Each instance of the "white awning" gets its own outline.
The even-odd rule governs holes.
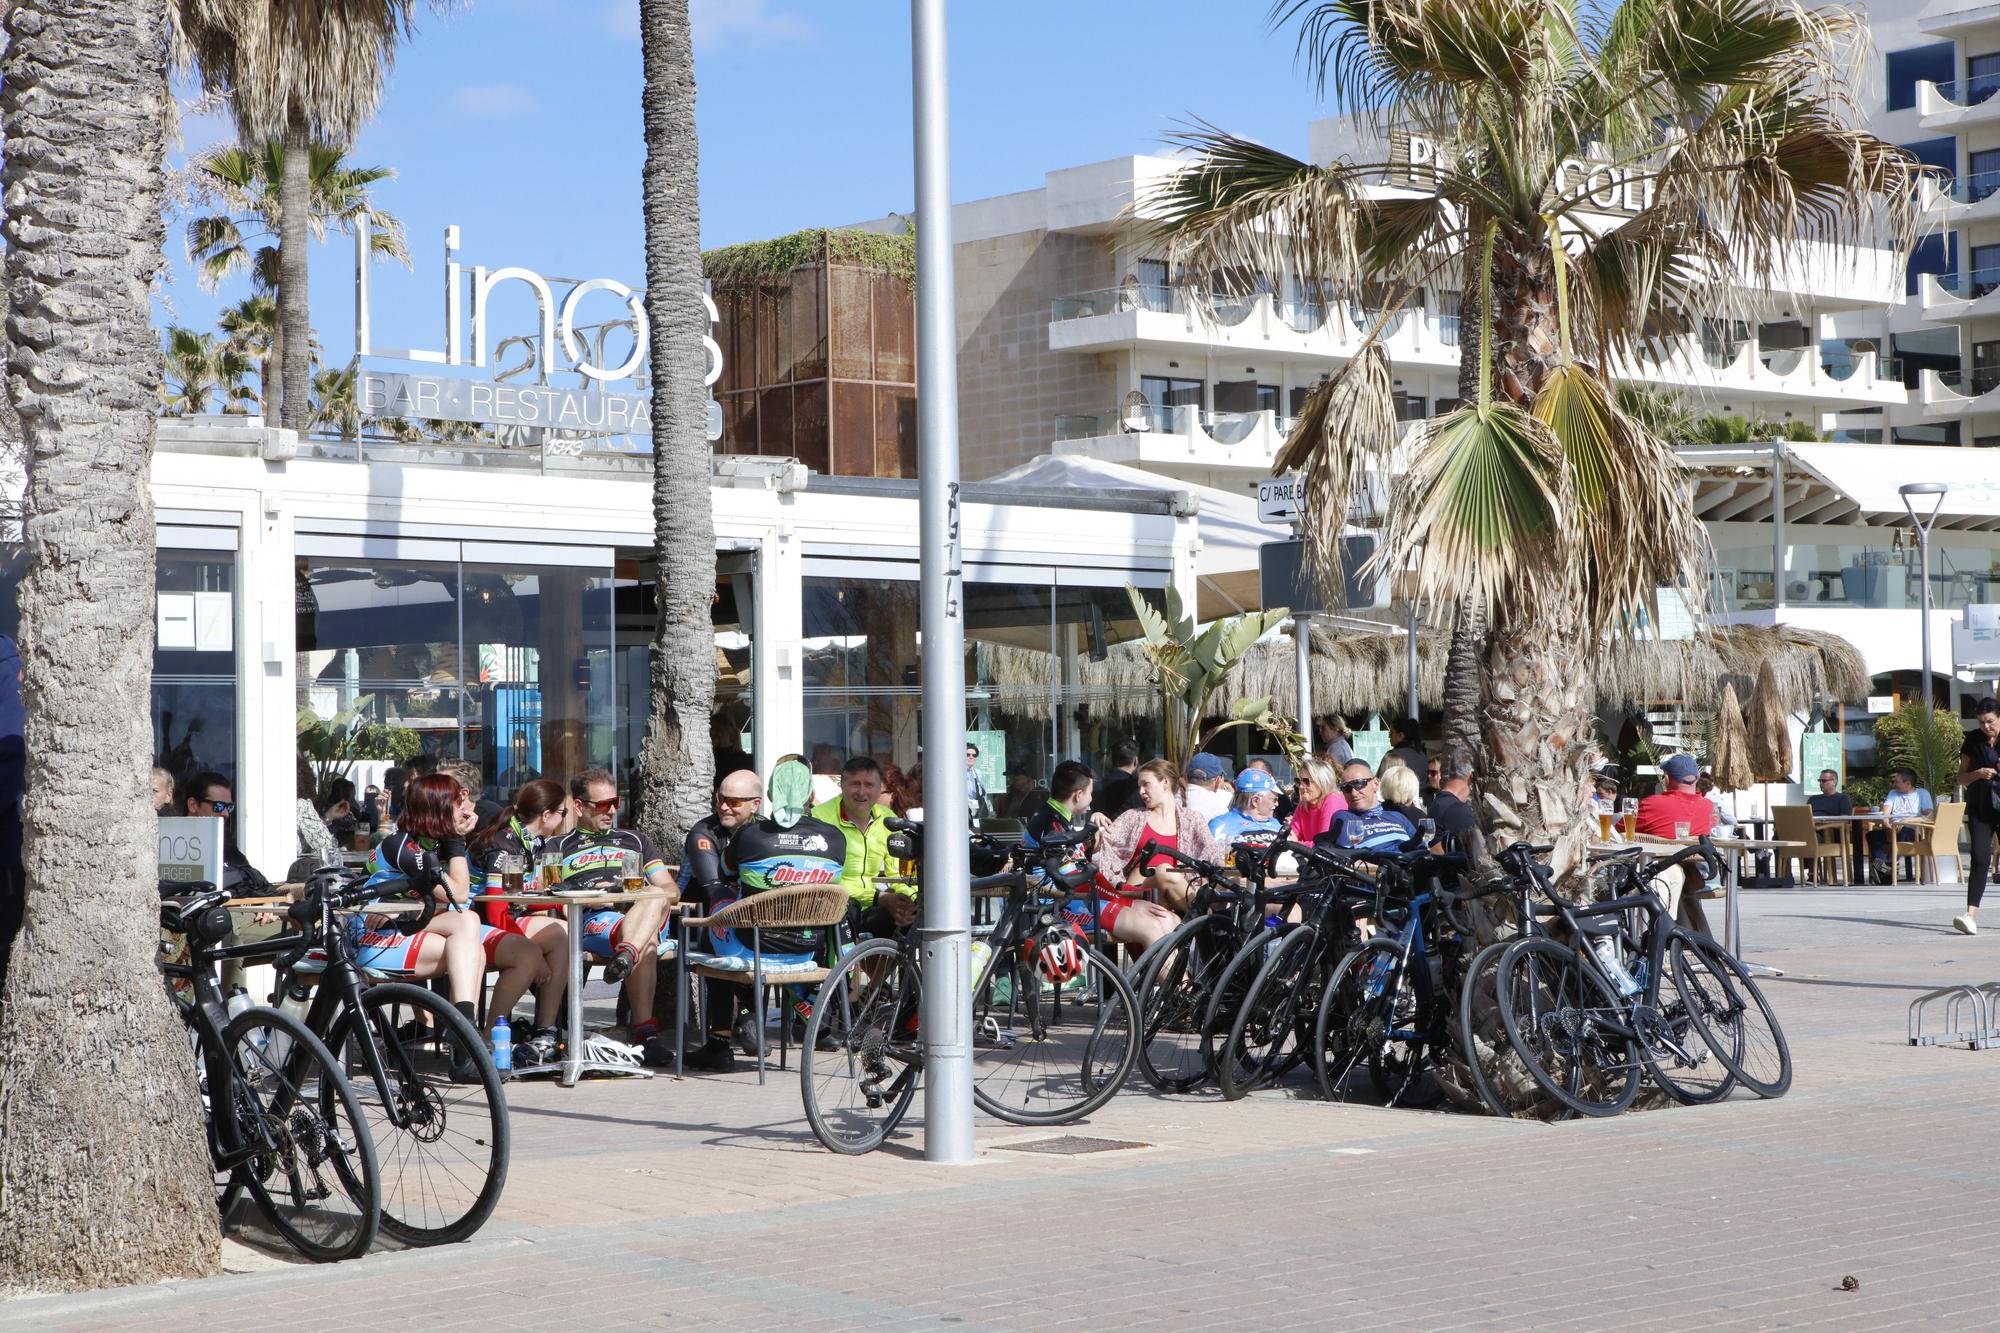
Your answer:
[[[2000,450],[1957,447],[1832,443],[1764,444],[1735,446],[1687,446],[1676,451],[1683,464],[1696,474],[1693,496],[1697,516],[1708,522],[1768,522],[1772,519],[1771,471],[1774,454],[1782,448],[1786,462],[1786,521],[1792,523],[1881,526],[1908,522],[1899,487],[1912,482],[1942,481],[1948,488],[1938,509],[1937,528],[2000,531]]]

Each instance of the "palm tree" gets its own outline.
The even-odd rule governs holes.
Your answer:
[[[259,387],[255,396],[260,415],[265,412],[273,387],[272,374],[279,329],[276,301],[265,295],[253,295],[224,310],[217,321],[231,348],[256,362]]]
[[[241,139],[247,143],[279,142],[277,298],[281,322],[279,393],[280,425],[304,433],[310,425],[310,367],[306,356],[287,355],[283,349],[305,347],[311,333],[307,289],[307,239],[312,229],[310,159],[313,142],[347,145],[376,108],[398,42],[412,31],[412,0],[170,0],[178,43],[209,92],[227,93]]]
[[[1480,292],[1478,391],[1461,409],[1425,424],[1406,460],[1377,559],[1385,569],[1416,559],[1420,596],[1431,605],[1466,602],[1487,622],[1479,707],[1481,792],[1496,835],[1558,842],[1557,866],[1567,873],[1580,849],[1592,658],[1649,624],[1657,589],[1674,585],[1698,599],[1708,550],[1669,444],[1615,404],[1608,367],[1635,354],[1651,330],[1741,314],[1742,290],[1785,290],[1799,244],[1912,234],[1918,165],[1910,155],[1862,131],[1849,92],[1860,29],[1846,11],[1807,11],[1784,0],[1632,0],[1614,9],[1553,0],[1281,0],[1274,14],[1301,24],[1301,50],[1328,94],[1361,124],[1417,134],[1438,148],[1431,193],[1413,198],[1375,189],[1390,167],[1382,160],[1310,164],[1205,126],[1184,137],[1200,157],[1147,201],[1170,261],[1189,274],[1297,273],[1358,296],[1380,312],[1359,353],[1308,402],[1276,466],[1302,470],[1321,523],[1310,534],[1318,565],[1337,569],[1338,525],[1359,468],[1387,465],[1397,440],[1389,364],[1375,334],[1430,283]],[[1609,220],[1563,161],[1606,157],[1652,191],[1635,215]]]
[[[6,374],[30,457],[25,528],[28,563],[18,594],[26,708],[25,921],[13,949],[0,1021],[0,1209],[0,1280],[10,1288],[77,1289],[203,1275],[219,1266],[217,1209],[189,1045],[156,970],[156,830],[148,793],[155,575],[154,524],[149,484],[160,357],[150,323],[150,282],[160,264],[167,92],[161,0],[20,1],[10,7],[0,73],[8,291]]]
[[[714,526],[709,494],[710,450],[705,434],[705,316],[699,246],[700,222],[694,73],[688,0],[639,0],[643,69],[642,113],[647,154],[643,180],[653,392],[654,502],[657,620],[652,650],[648,721],[641,752],[640,811],[644,825],[660,846],[680,846],[688,828],[708,811],[714,762],[710,729],[716,677],[712,615],[715,575]]]
[[[284,148],[273,140],[258,149],[237,145],[220,146],[198,155],[189,165],[194,189],[226,211],[194,217],[185,227],[184,246],[202,287],[211,292],[230,275],[248,268],[256,293],[277,293],[281,285],[280,251],[276,241],[280,222]],[[307,227],[314,241],[323,243],[330,229],[350,235],[356,222],[365,219],[370,229],[371,254],[410,266],[410,258],[401,222],[394,215],[375,207],[371,187],[397,176],[393,169],[381,166],[348,166],[340,149],[315,141],[308,150]]]
[[[361,420],[356,393],[356,371],[351,367],[345,369],[327,369],[317,372],[314,378],[313,408],[310,428],[331,430],[344,439],[354,439],[360,432]]]
[[[254,367],[249,357],[226,342],[218,344],[213,335],[174,326],[167,331],[164,352],[164,381],[159,392],[164,410],[168,415],[191,416],[206,414],[211,396],[221,394],[225,413],[243,413],[243,403],[256,400],[256,393],[243,383]]]

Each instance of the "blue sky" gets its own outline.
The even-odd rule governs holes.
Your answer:
[[[461,262],[642,283],[640,64],[636,0],[472,0],[447,19],[423,13],[417,38],[401,50],[376,119],[359,137],[350,160],[396,168],[399,178],[378,189],[379,204],[405,221],[416,268],[377,264],[373,282],[378,346],[442,346],[442,228],[462,226]],[[1293,59],[1294,33],[1269,29],[1267,0],[957,0],[950,5],[954,196],[962,200],[1038,186],[1046,170],[1149,149],[1192,116],[1303,154],[1308,120],[1322,112]],[[902,0],[694,0],[704,246],[712,246],[910,210],[913,191],[910,153],[908,7]],[[352,350],[352,244],[335,237],[312,254],[313,319],[330,362],[343,364]],[[247,293],[247,278],[232,279],[214,297],[198,289],[184,260],[179,219],[170,219],[167,249],[172,274],[158,321],[211,328],[217,310]],[[187,119],[178,158],[232,136],[221,117]]]

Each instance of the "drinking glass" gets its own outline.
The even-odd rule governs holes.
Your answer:
[[[1674,826],[1674,837],[1678,840],[1688,840],[1691,836],[1691,823],[1687,821],[1675,821]]]
[[[1625,837],[1629,839],[1635,837],[1637,832],[1636,825],[1639,803],[1636,798],[1623,798],[1620,803],[1620,807]]]
[[[1613,834],[1613,814],[1606,809],[1598,813],[1599,836],[1601,841],[1611,841]]]
[[[624,892],[634,894],[643,891],[642,863],[639,851],[627,849],[620,852],[622,885]]]

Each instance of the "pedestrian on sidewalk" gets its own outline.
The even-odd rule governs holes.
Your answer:
[[[1966,789],[1966,822],[1971,844],[1971,859],[1967,882],[1967,906],[1965,912],[1954,918],[1953,925],[1961,934],[1977,934],[1976,920],[1992,858],[1993,840],[2000,823],[2000,790],[1995,781],[2000,773],[2000,701],[1989,696],[1981,699],[1977,707],[1978,725],[1967,735],[1962,746],[1959,780]]]

